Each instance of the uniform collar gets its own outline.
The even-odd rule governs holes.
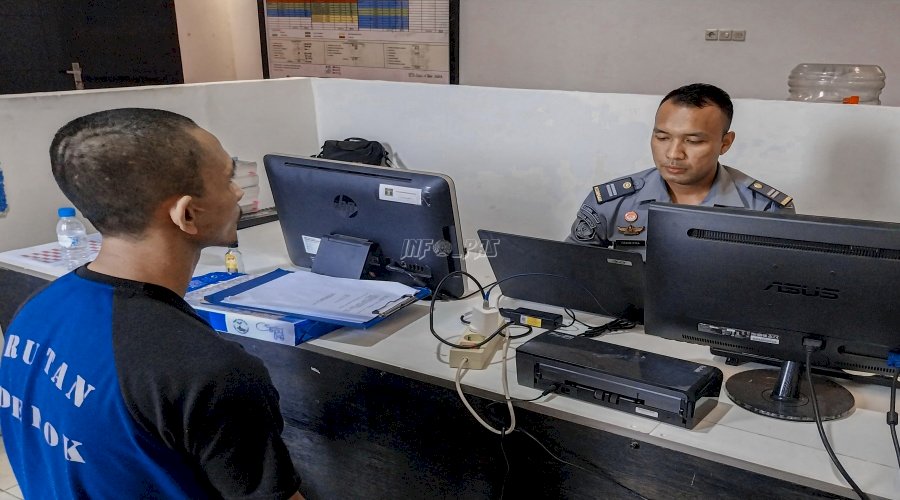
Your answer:
[[[718,164],[716,176],[714,181],[707,196],[701,204],[703,206],[711,206],[734,207],[743,208],[744,204],[742,199],[739,194],[733,178],[728,171],[722,164]]]
[[[646,172],[642,177],[643,185],[636,195],[635,200],[638,205],[655,201],[662,202],[671,202],[671,198],[668,192],[667,185],[659,173],[658,169],[654,167]]]
[[[708,194],[701,205],[705,206],[743,207],[744,204],[735,185],[734,180],[726,168],[721,164],[717,164],[716,176]],[[671,203],[671,198],[666,184],[656,168],[652,168],[643,179],[643,186],[634,198],[638,204],[653,202],[666,202]]]

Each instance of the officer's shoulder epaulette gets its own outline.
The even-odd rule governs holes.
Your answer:
[[[792,197],[758,180],[753,180],[748,187],[752,190],[769,199],[770,199],[782,207],[788,207],[794,199]]]
[[[593,187],[593,193],[598,204],[599,204],[634,193],[637,189],[631,177],[625,177],[608,183],[597,185]]]

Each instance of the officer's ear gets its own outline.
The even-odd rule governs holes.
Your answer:
[[[735,138],[735,132],[729,131],[723,136],[722,143],[720,151],[720,155],[725,154],[730,148]]]

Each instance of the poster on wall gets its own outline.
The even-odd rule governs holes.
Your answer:
[[[452,84],[458,83],[458,20],[459,0],[315,0],[309,1],[259,0],[261,43],[263,53],[264,77],[271,78],[306,76]]]

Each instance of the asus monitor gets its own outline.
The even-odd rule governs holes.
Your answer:
[[[781,370],[748,370],[730,377],[726,384],[727,395],[738,405],[764,415],[789,420],[813,421],[814,416],[805,379],[798,381],[806,355],[805,343],[817,346],[811,356],[811,366],[828,370],[862,372],[888,381],[894,370],[887,365],[888,352],[900,346],[900,224],[804,215],[766,213],[739,209],[656,204],[650,206],[646,267],[645,331],[651,335],[711,346],[721,352],[781,363]],[[838,418],[852,411],[853,395],[827,377],[816,377],[816,391],[824,419]]]
[[[439,281],[451,272],[464,270],[464,253],[453,181],[446,175],[303,157],[294,157],[270,154],[263,159],[290,259],[297,266],[315,269],[317,260],[341,267],[361,266],[359,277],[394,281],[433,290]],[[444,284],[443,292],[458,297],[465,291],[462,277],[453,277]],[[366,247],[364,261],[352,258],[361,241]]]

